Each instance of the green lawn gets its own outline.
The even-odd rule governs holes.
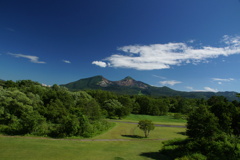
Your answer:
[[[5,160],[125,160],[146,160],[151,159],[150,157],[162,156],[157,154],[162,145],[159,141],[148,141],[144,142],[140,141],[118,141],[110,142],[102,141],[86,142],[69,141],[57,140],[49,140],[17,138],[0,137],[0,143],[1,147],[0,152],[0,159]]]
[[[144,119],[150,120],[157,124],[164,124],[181,125],[186,125],[186,122],[188,122],[184,119],[174,119],[172,115],[156,116],[144,115],[140,115],[130,114],[130,115],[124,118],[123,121],[133,121],[146,120]]]
[[[107,132],[93,138],[88,141],[79,141],[75,139],[59,140],[61,139],[47,139],[39,137],[8,137],[0,136],[0,159],[7,160],[57,160],[66,160],[64,159],[73,160],[143,160],[162,159],[167,160],[167,158],[157,152],[162,148],[162,140],[153,140],[156,139],[163,139],[182,138],[186,137],[180,133],[185,132],[185,128],[178,128],[156,127],[154,131],[150,132],[150,137],[146,139],[142,138],[135,138],[138,136],[143,136],[143,132],[137,128],[134,124],[117,123],[112,129]],[[111,141],[111,139],[114,140],[118,139],[119,141]]]
[[[141,139],[137,138],[131,138],[134,137],[144,137],[144,135],[143,131],[138,128],[136,124],[120,123],[116,123],[116,126],[112,129],[109,131],[101,135],[95,137],[92,139],[122,139],[141,140],[145,140],[145,138]],[[183,137],[182,134],[186,129],[184,128],[163,127],[162,127],[154,127],[156,128],[152,131],[151,131],[148,139],[172,139],[178,137],[178,138]]]

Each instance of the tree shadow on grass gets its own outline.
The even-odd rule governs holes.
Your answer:
[[[145,138],[144,137],[137,135],[121,135],[122,137],[135,138],[139,138],[137,139],[141,138]]]
[[[177,134],[186,135],[186,132],[177,132]]]
[[[120,157],[115,157],[114,160],[126,160],[124,158]]]
[[[165,156],[159,152],[144,152],[139,155],[145,157],[155,160],[170,160],[170,158]]]

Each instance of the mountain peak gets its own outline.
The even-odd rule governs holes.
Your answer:
[[[134,80],[132,77],[128,76],[123,79],[124,80]]]

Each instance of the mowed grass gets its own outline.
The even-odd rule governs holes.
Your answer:
[[[113,141],[83,142],[72,141],[54,140],[49,140],[17,138],[1,137],[0,140],[1,149],[0,150],[0,159],[5,160],[149,160],[155,157],[165,157],[162,155],[158,154],[158,150],[161,148],[162,144],[158,141],[148,141],[144,142],[140,141]]]
[[[92,139],[124,139],[137,140],[144,140],[161,139],[165,140],[170,139],[184,137],[182,134],[184,133],[186,129],[184,128],[164,127],[154,127],[156,128],[152,131],[150,131],[150,134],[148,138],[143,138],[144,136],[144,132],[137,127],[137,124],[120,123],[116,123],[116,125],[114,128],[103,134],[95,137]]]
[[[138,160],[145,159],[168,159],[162,155],[158,153],[162,146],[162,140],[176,138],[184,138],[185,136],[181,134],[186,130],[183,128],[177,128],[157,127],[150,133],[150,137],[146,139],[144,138],[138,138],[144,136],[143,132],[138,128],[136,124],[116,123],[115,127],[103,134],[95,137],[89,140],[101,140],[99,141],[88,141],[66,140],[44,139],[39,139],[28,137],[23,138],[21,137],[0,137],[0,159],[12,160],[13,159],[27,159],[25,160],[36,159],[87,159],[106,160],[111,159],[115,160],[134,159]],[[151,120],[155,122],[160,122],[159,117],[151,116],[147,116],[131,115],[124,120],[128,118],[133,121],[137,121],[141,119],[147,119]],[[128,141],[121,141],[123,140],[130,140]],[[154,140],[159,139],[161,140]]]
[[[146,120],[144,119],[150,120],[157,124],[161,124],[182,125],[186,125],[186,122],[188,122],[184,119],[175,119],[173,116],[173,115],[156,116],[144,115],[140,115],[130,114],[130,115],[124,118],[123,121],[131,121],[138,122],[140,120]]]
[[[162,141],[166,139],[179,138],[184,138],[186,137],[180,133],[185,132],[186,128],[179,128],[157,127],[151,132],[149,138],[136,138],[144,135],[142,131],[138,129],[136,124],[116,123],[115,127],[107,132],[88,140],[91,141],[81,141],[74,139],[47,139],[39,137],[8,137],[0,136],[0,159],[7,160],[66,160],[64,159],[73,160],[144,160],[161,159],[168,160],[168,158],[160,155],[158,151],[162,148]]]

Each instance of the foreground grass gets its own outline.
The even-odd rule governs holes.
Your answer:
[[[124,118],[123,121],[133,121],[137,122],[141,120],[146,120],[144,119],[150,120],[157,124],[164,124],[181,125],[186,125],[186,122],[188,122],[184,119],[177,119],[173,118],[173,115],[156,116],[144,115],[140,115],[130,114],[130,115]]]
[[[63,160],[67,159],[72,160],[136,160],[144,160],[161,159],[168,160],[168,158],[163,156],[158,153],[162,146],[162,140],[153,140],[156,139],[161,139],[184,138],[185,136],[180,134],[186,130],[183,128],[178,128],[156,127],[150,134],[149,139],[135,138],[143,136],[143,132],[137,128],[135,124],[116,123],[115,127],[103,134],[93,138],[88,141],[79,141],[75,139],[59,140],[61,139],[47,139],[39,137],[8,137],[0,136],[0,159],[7,160],[52,160]],[[92,140],[101,140],[99,141],[90,141]],[[118,141],[110,141],[112,140],[120,140]]]
[[[0,140],[1,149],[0,150],[0,159],[7,160],[67,160],[65,159],[74,160],[134,160],[138,160],[151,159],[151,157],[161,157],[158,152],[162,145],[159,141],[154,141],[152,142],[148,141],[144,142],[138,141],[123,141],[109,142],[105,141],[101,142],[87,142],[67,141],[59,140],[33,139],[17,138],[1,137]]]

